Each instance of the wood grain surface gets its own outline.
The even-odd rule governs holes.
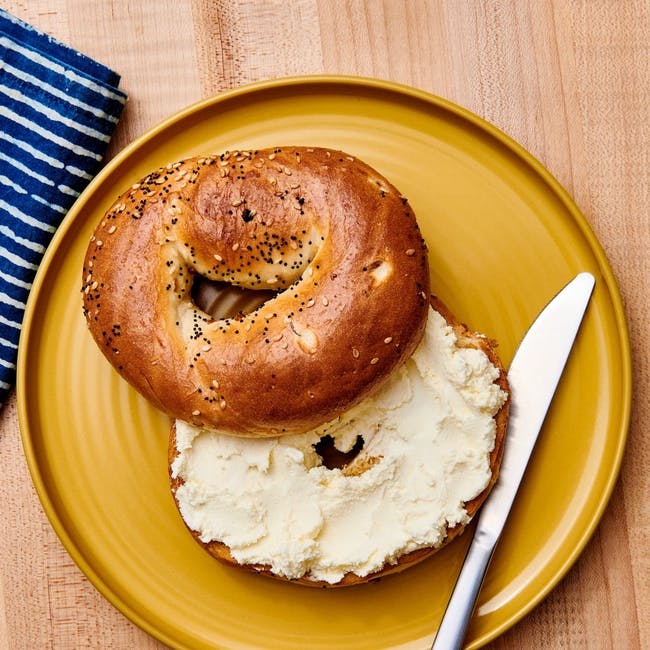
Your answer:
[[[130,100],[111,146],[111,155],[169,114],[204,97],[251,81],[304,73],[346,73],[391,79],[441,95],[474,111],[507,132],[543,162],[575,198],[604,247],[620,286],[629,322],[633,350],[635,393],[629,441],[620,479],[601,524],[578,562],[542,604],[489,647],[496,648],[650,648],[650,479],[647,434],[650,418],[650,218],[649,214],[650,88],[650,7],[645,0],[450,0],[425,2],[417,0],[155,0],[9,0],[2,4],[7,10],[118,71]],[[13,397],[0,414],[0,459],[2,463],[0,552],[0,649],[159,648],[163,646],[130,623],[98,593],[75,566],[50,527],[31,484],[20,443],[15,404]]]

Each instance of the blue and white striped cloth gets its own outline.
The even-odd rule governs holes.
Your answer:
[[[0,405],[4,402],[14,382],[19,335],[27,297],[40,260],[58,225],[79,194],[99,169],[108,144],[126,101],[126,95],[118,90],[119,76],[104,66],[35,29],[0,9]]]

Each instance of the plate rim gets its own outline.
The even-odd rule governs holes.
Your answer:
[[[535,172],[567,210],[591,249],[609,295],[621,349],[621,378],[622,413],[616,450],[604,488],[595,505],[594,513],[582,532],[578,542],[542,588],[520,608],[491,629],[473,640],[467,648],[478,648],[498,637],[522,619],[548,596],[581,555],[600,522],[619,477],[630,427],[632,403],[632,367],[630,335],[621,294],[610,263],[602,246],[586,218],[568,192],[537,158],[501,129],[463,106],[432,93],[398,82],[366,76],[325,74],[314,74],[280,77],[253,82],[214,94],[181,108],[148,129],[120,150],[98,173],[86,187],[65,216],[49,244],[36,273],[26,305],[19,343],[16,370],[16,401],[21,442],[32,481],[42,507],[51,525],[67,552],[93,586],[120,612],[148,634],[171,647],[183,648],[177,642],[138,613],[103,580],[86,559],[69,534],[48,492],[32,441],[27,404],[27,364],[29,356],[28,342],[34,327],[34,316],[44,280],[61,244],[97,187],[142,145],[192,114],[243,96],[270,90],[315,85],[329,86],[332,93],[338,85],[349,88],[360,87],[370,91],[381,91],[423,102],[461,118],[495,139]]]

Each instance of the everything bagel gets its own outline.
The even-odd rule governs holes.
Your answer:
[[[459,322],[440,300],[434,297],[424,337],[413,355],[383,387],[336,421],[309,433],[272,439],[248,440],[192,428],[179,421],[172,427],[168,456],[172,492],[184,522],[195,540],[214,557],[230,565],[308,586],[351,586],[405,569],[432,555],[462,532],[490,492],[499,472],[510,406],[510,391],[505,371],[495,351],[495,343]],[[324,435],[348,453],[334,468],[319,449]]]
[[[278,148],[254,151],[238,151],[172,163],[146,176],[117,199],[93,233],[84,262],[82,291],[84,312],[92,335],[112,366],[152,403],[175,418],[239,435],[274,436],[311,430],[362,400],[411,355],[421,338],[427,320],[429,285],[427,252],[410,205],[387,179],[364,163],[342,152],[313,148]],[[273,290],[279,292],[254,312],[227,319],[214,319],[196,306],[191,298],[195,275],[245,288]]]

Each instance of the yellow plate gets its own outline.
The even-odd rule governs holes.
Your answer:
[[[469,325],[499,340],[504,363],[508,364],[524,331],[549,298],[575,274],[586,269],[597,277],[595,294],[507,528],[490,568],[467,639],[473,649],[500,634],[539,602],[575,561],[599,520],[617,477],[627,431],[631,394],[630,352],[621,300],[607,260],[582,215],[564,191],[540,164],[496,128],[449,102],[409,88],[372,80],[335,77],[304,77],[262,83],[217,96],[180,112],[130,145],[101,172],[71,210],[47,252],[29,299],[18,362],[18,406],[23,442],[32,477],[45,510],[68,551],[96,587],[130,619],[170,646],[188,648],[427,648],[442,615],[470,536],[466,535],[422,565],[379,582],[345,590],[309,590],[222,566],[200,549],[185,530],[169,495],[166,459],[169,420],[149,406],[112,371],[87,333],[80,305],[81,260],[93,227],[118,193],[156,167],[185,156],[231,149],[296,144],[340,148],[376,166],[410,199],[430,248],[433,290]]]

